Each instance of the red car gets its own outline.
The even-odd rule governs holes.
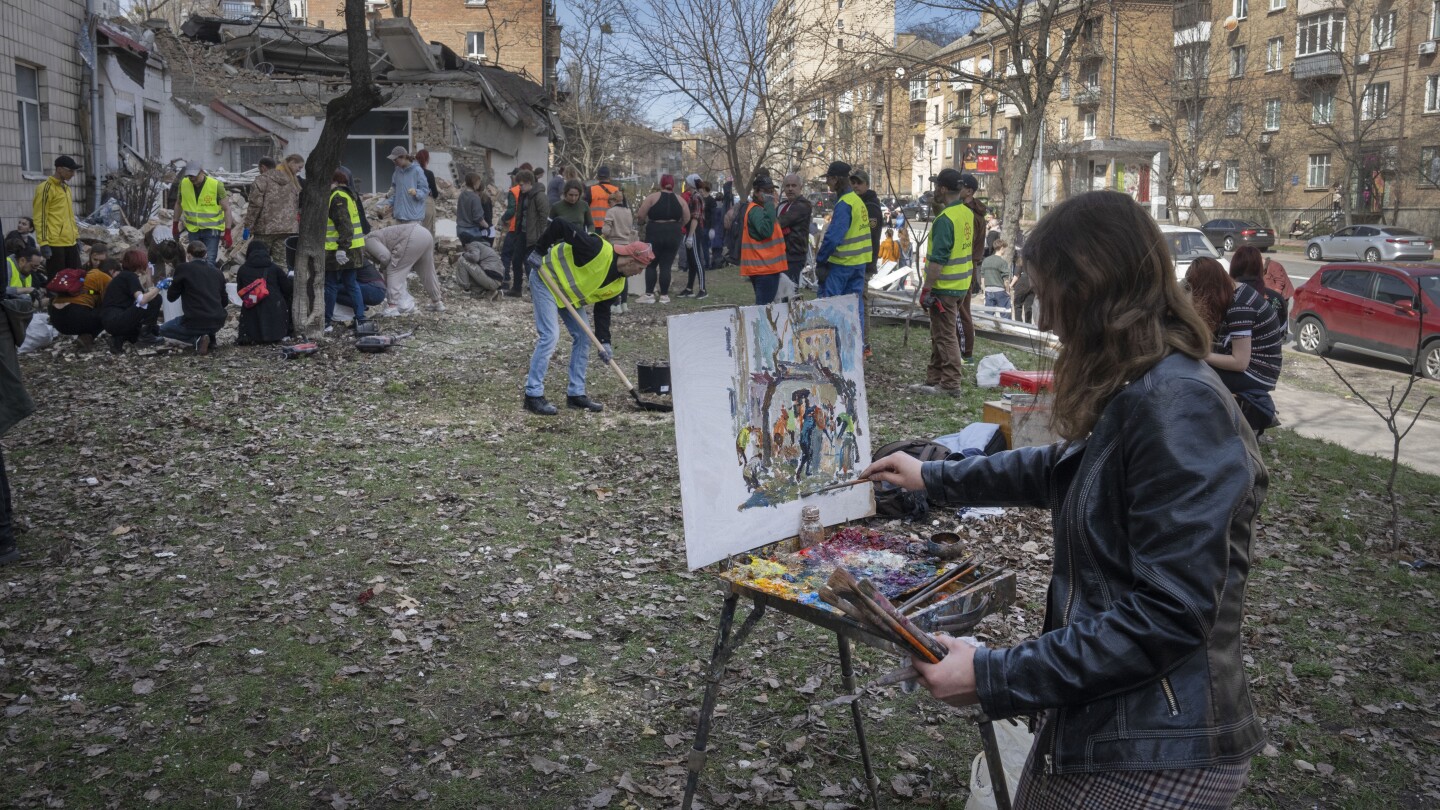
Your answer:
[[[1427,378],[1440,379],[1440,263],[1338,263],[1326,265],[1296,290],[1291,311],[1298,348],[1308,353],[1323,354],[1335,347],[1410,363]]]

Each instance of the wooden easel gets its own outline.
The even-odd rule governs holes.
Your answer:
[[[706,687],[697,725],[696,738],[687,758],[687,779],[682,805],[683,810],[690,810],[708,756],[706,751],[714,712],[725,670],[730,659],[759,623],[769,606],[836,634],[844,695],[855,695],[856,685],[852,654],[852,640],[896,654],[901,652],[891,643],[872,634],[846,616],[731,583],[720,616],[719,629],[707,674]],[[1011,803],[993,727],[989,719],[982,714],[977,720],[998,810],[1011,810]],[[859,698],[849,704],[873,809],[879,810],[879,779],[874,773],[864,729]],[[741,595],[751,598],[753,605],[739,628],[732,633],[733,622]],[[990,612],[999,611],[1009,603],[995,602]]]

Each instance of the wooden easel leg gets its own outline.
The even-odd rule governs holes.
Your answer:
[[[982,714],[977,720],[992,786],[997,810],[1012,810],[1011,799],[993,725],[989,718]]]
[[[872,802],[872,808],[879,809],[879,781],[874,772],[864,730],[860,701],[858,699],[850,703],[852,718],[856,733],[867,785],[870,791]],[[849,695],[855,694],[856,686],[852,657],[852,651],[849,637],[842,633],[837,633],[842,680],[844,694]]]
[[[699,777],[706,761],[706,750],[713,714],[718,698],[719,689],[728,660],[757,624],[764,612],[765,605],[757,600],[739,629],[731,636],[731,629],[738,602],[738,594],[732,593],[726,597],[720,619],[719,630],[707,676],[707,683],[697,726],[696,738],[688,757],[686,786],[682,803],[683,810],[690,810],[698,784]]]

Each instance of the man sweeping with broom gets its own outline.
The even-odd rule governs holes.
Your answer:
[[[641,272],[653,259],[653,251],[648,243],[613,244],[599,235],[579,232],[570,223],[553,218],[527,261],[537,337],[525,385],[524,409],[537,415],[554,416],[559,410],[544,397],[544,382],[550,361],[558,346],[559,338],[558,320],[563,316],[572,344],[566,402],[568,407],[593,412],[602,411],[604,406],[586,396],[586,375],[589,353],[585,306],[614,298],[625,288],[625,279]],[[608,337],[608,324],[597,324],[602,330]]]

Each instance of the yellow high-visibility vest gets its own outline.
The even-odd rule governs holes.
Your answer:
[[[13,257],[6,257],[6,261],[9,269],[7,286],[18,288],[33,287],[32,280],[33,276],[29,274],[22,276]]]
[[[941,215],[952,223],[954,239],[949,257],[942,265],[941,272],[934,285],[934,289],[961,292],[969,291],[973,279],[974,213],[964,204],[953,204],[942,210]]]
[[[872,257],[872,244],[868,213],[862,201],[852,190],[841,197],[837,204],[849,205],[850,212],[850,226],[840,243],[830,255],[829,264],[839,266],[863,266],[869,263]]]
[[[365,245],[365,237],[362,231],[358,208],[355,199],[349,193],[342,189],[333,189],[329,199],[332,205],[336,195],[340,195],[345,199],[352,230],[352,238],[346,249],[362,249]],[[336,224],[333,219],[327,218],[326,242],[324,247],[325,251],[336,251],[339,247],[339,234]]]
[[[605,280],[614,261],[614,249],[608,241],[602,239],[602,249],[596,257],[586,264],[577,266],[574,261],[573,251],[569,244],[561,243],[551,248],[544,260],[543,282],[557,298],[562,298],[574,309],[618,296],[625,285],[626,278],[621,276],[606,285]]]
[[[223,185],[216,179],[207,175],[197,196],[193,177],[183,179],[180,185],[180,196],[184,228],[191,233],[201,230],[223,230],[225,220],[223,210],[220,204],[220,195],[223,191]]]

